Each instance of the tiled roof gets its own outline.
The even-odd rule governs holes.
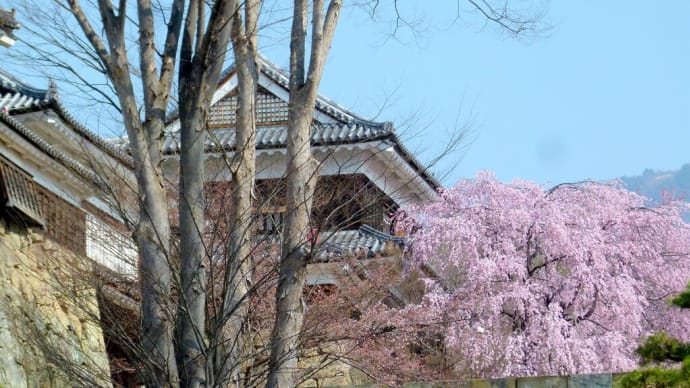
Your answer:
[[[121,146],[101,137],[91,130],[82,124],[70,113],[67,110],[59,99],[54,98],[48,106],[48,107],[53,108],[60,118],[80,135],[96,146],[110,156],[121,163],[128,168],[132,169],[134,165],[132,157],[127,153],[126,148]]]
[[[27,109],[33,109],[33,107],[37,106],[45,102],[42,98],[37,98],[18,92],[14,93],[8,92],[0,94],[0,109],[6,112]]]
[[[397,151],[434,190],[442,186],[440,182],[433,176],[426,169],[401,142],[391,123],[384,123],[374,126],[365,125],[357,123],[347,124],[317,124],[312,125],[311,140],[313,146],[323,146],[370,142],[378,140],[385,140],[391,143]],[[262,149],[284,148],[287,144],[287,125],[273,125],[271,126],[257,126],[256,149]],[[211,152],[218,151],[232,151],[236,144],[236,133],[234,128],[209,129],[210,134],[206,140],[207,151]],[[179,153],[179,133],[173,132],[166,137],[162,151],[167,154]]]
[[[32,87],[18,80],[11,75],[0,69],[0,110],[10,116],[49,108],[54,110],[62,120],[81,136],[127,167],[132,168],[133,164],[131,157],[127,154],[123,148],[105,140],[79,122],[64,106],[58,97],[56,85],[52,84],[48,89],[40,89]]]
[[[359,124],[318,124],[313,126],[311,140],[313,145],[334,145],[377,140],[385,138],[394,134],[390,125],[384,125],[380,127],[372,127]],[[256,141],[256,149],[285,148],[287,143],[287,125],[276,125],[274,126],[261,126],[257,128]],[[236,144],[236,131],[232,128],[211,129],[210,134],[207,138],[207,147],[208,151],[233,150]],[[174,153],[179,152],[179,133],[169,133],[165,141],[163,149],[163,153]]]
[[[0,70],[0,110],[10,113],[32,110],[45,106],[54,96],[54,88],[44,89],[38,89],[30,86],[16,79],[1,69]]]
[[[316,101],[316,109],[321,111],[331,116],[342,123],[357,123],[365,125],[380,125],[383,123],[377,123],[366,119],[338,104],[334,101],[319,94]],[[289,77],[288,73],[278,66],[273,63],[267,58],[260,54],[257,57],[262,72],[272,80],[287,90],[289,89]],[[235,65],[234,63],[223,71],[219,79],[223,82],[235,72]]]
[[[315,122],[312,131],[312,145],[334,145],[381,140],[389,141],[401,157],[434,189],[441,186],[439,181],[430,174],[424,166],[403,145],[389,122],[375,122],[366,120],[332,101],[319,95],[316,108],[336,118],[338,122],[325,124]],[[60,102],[54,84],[48,89],[38,89],[27,85],[0,69],[0,110],[12,115],[49,108],[54,110],[62,120],[77,133],[109,155],[129,168],[133,168],[133,161],[124,144],[103,139],[92,131],[78,122]],[[211,125],[218,127],[213,129],[207,141],[208,151],[233,150],[236,140],[231,116],[234,112],[231,95],[219,102],[224,110],[217,111],[216,116],[211,115]],[[275,125],[261,126],[257,127],[257,149],[285,148],[287,142],[287,124],[282,123]],[[257,107],[259,117],[263,106],[266,111],[262,123],[271,123],[287,119],[284,110],[288,104],[265,92],[257,101],[265,104]],[[288,77],[281,69],[263,57],[260,57],[263,72],[281,86],[287,87]],[[162,151],[169,154],[179,152],[179,135],[173,131],[166,137]],[[229,76],[234,70],[234,65],[226,70],[223,77]]]
[[[331,145],[378,140],[388,140],[396,151],[425,182],[435,191],[441,184],[428,170],[403,144],[390,122],[376,122],[367,120],[329,99],[319,95],[316,104],[316,109],[329,115],[340,123],[328,124],[314,123],[311,138],[313,145]],[[287,135],[286,125],[276,126],[257,127],[257,148],[274,148],[285,147]],[[228,127],[234,126],[234,108],[232,96],[226,96],[217,103],[212,109],[211,118],[211,126],[219,128],[223,126]],[[263,56],[258,56],[262,72],[273,81],[287,90],[289,86],[289,78],[286,72]],[[209,141],[208,146],[210,150],[217,149],[231,150],[235,145],[235,135],[231,128],[219,129],[211,137],[215,136],[217,141]],[[174,135],[166,140],[165,152],[176,152],[178,142]],[[222,85],[235,71],[234,64],[224,70],[220,77]],[[264,105],[270,102],[271,106],[265,106],[269,110],[277,105],[276,101],[266,99]],[[257,117],[261,108],[262,100],[257,98]],[[222,111],[213,112],[220,103]]]
[[[319,262],[326,262],[336,260],[340,258],[368,258],[385,256],[390,254],[390,248],[395,247],[402,249],[405,244],[404,238],[392,236],[386,233],[379,231],[368,225],[361,225],[358,230],[323,231],[318,234],[317,244],[315,247],[315,259]],[[267,236],[258,236],[261,238],[267,238],[269,242],[279,244],[281,240],[281,235],[271,235]],[[302,249],[306,251],[313,249],[305,244]]]
[[[367,225],[363,225],[357,230],[349,231],[321,232],[319,235],[320,246],[316,256],[319,261],[326,261],[340,257],[352,257],[359,256],[367,258],[386,255],[387,246],[391,244],[400,248],[404,245],[404,240],[379,231]]]
[[[0,121],[12,129],[37,148],[69,169],[88,182],[97,184],[101,181],[97,175],[92,171],[86,168],[80,163],[53,146],[44,140],[33,131],[25,126],[20,122],[2,110],[0,113]]]

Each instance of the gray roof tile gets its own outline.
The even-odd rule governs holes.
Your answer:
[[[54,90],[52,87],[48,89],[39,89],[30,86],[17,79],[8,73],[0,69],[0,110],[10,113],[14,111],[23,111],[35,109],[45,105],[54,95]]]
[[[346,108],[340,105],[334,101],[319,94],[316,101],[316,109],[326,113],[342,123],[358,123],[366,125],[381,125],[384,123],[379,123],[368,120]],[[259,54],[257,59],[261,70],[264,74],[287,90],[289,89],[289,76],[287,72],[272,62],[263,55]],[[220,80],[226,80],[235,70],[234,62],[221,73]],[[172,118],[177,117],[173,113]]]
[[[96,184],[100,184],[102,180],[92,171],[84,166],[80,163],[53,146],[44,140],[33,131],[25,126],[20,122],[5,112],[0,112],[0,121],[14,130],[37,148],[62,164],[70,170],[88,182]]]
[[[384,125],[372,127],[359,124],[315,124],[312,129],[311,140],[313,145],[333,145],[378,140],[394,134],[391,126]],[[257,128],[256,141],[256,149],[284,148],[287,143],[287,125],[276,125],[274,126],[261,126]],[[218,129],[210,129],[210,134],[207,138],[207,147],[208,151],[227,150],[233,150],[236,144],[236,133],[234,128],[220,128]],[[163,153],[179,153],[179,132],[168,133],[163,148]]]
[[[323,146],[360,143],[378,140],[386,140],[395,146],[396,150],[420,175],[434,190],[442,186],[440,182],[428,172],[425,168],[402,143],[395,132],[391,123],[383,123],[379,125],[366,125],[359,123],[345,124],[333,123],[325,124],[315,123],[312,128],[311,141],[314,146]],[[256,149],[267,149],[284,148],[287,144],[287,125],[277,125],[273,126],[257,126],[256,143]],[[218,151],[232,151],[236,144],[236,136],[234,128],[217,128],[209,130],[211,134],[206,138],[207,151],[211,152]],[[179,153],[179,132],[169,132],[164,142],[163,152],[167,154]]]
[[[326,124],[314,122],[311,139],[313,145],[335,145],[378,140],[388,140],[396,150],[433,189],[440,187],[440,182],[428,172],[426,168],[404,146],[395,132],[392,124],[388,122],[375,122],[366,120],[332,101],[319,95],[316,108],[336,118],[339,122]],[[0,69],[0,110],[12,114],[51,108],[60,116],[62,120],[80,135],[129,168],[133,168],[133,161],[126,148],[126,143],[119,144],[102,138],[76,120],[61,103],[54,85],[47,89],[37,89],[23,83]],[[256,140],[258,149],[284,148],[287,143],[287,125],[258,126]],[[232,127],[212,129],[207,141],[208,151],[232,150],[236,144],[235,133]],[[260,56],[262,71],[283,87],[287,87],[288,79],[286,73],[265,58]],[[179,152],[179,135],[173,131],[165,138],[162,152],[170,154]],[[234,71],[234,64],[225,71],[225,78]]]
[[[377,230],[367,225],[363,225],[357,230],[347,231],[325,232],[319,233],[319,239],[321,243],[317,252],[316,256],[319,261],[328,261],[340,257],[372,257],[386,255],[386,248],[389,242],[397,246],[402,248],[404,244],[404,240]]]
[[[399,155],[428,183],[433,190],[440,188],[441,184],[430,172],[404,145],[393,129],[392,122],[376,122],[365,119],[324,96],[319,95],[316,104],[316,109],[326,113],[340,122],[333,124],[315,124],[312,133],[312,145],[332,145],[385,139],[390,141]],[[286,126],[276,127],[259,127],[257,135],[257,148],[276,148],[285,146]],[[288,73],[259,53],[258,59],[264,74],[287,90],[289,85],[289,78]],[[220,142],[209,144],[210,149],[216,148],[231,149],[235,146],[233,133],[218,135]],[[224,70],[220,78],[223,82],[235,72],[235,65],[233,64]],[[176,152],[176,141],[173,137],[166,141],[165,152]]]
[[[58,97],[56,85],[52,83],[48,89],[40,89],[29,86],[6,72],[0,69],[0,110],[11,116],[22,113],[52,108],[62,120],[80,135],[109,155],[130,168],[134,165],[131,158],[123,148],[105,140],[79,122],[62,104]]]

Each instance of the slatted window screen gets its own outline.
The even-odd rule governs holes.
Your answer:
[[[259,92],[257,96],[256,109],[256,120],[258,124],[279,123],[287,122],[288,116],[288,104],[271,94],[264,92]],[[230,95],[222,99],[213,107],[208,120],[208,125],[213,128],[233,126],[236,124],[237,95]]]
[[[78,254],[86,254],[86,213],[63,199],[48,189],[36,183],[31,175],[10,161],[0,156],[0,212],[11,221],[27,227],[42,227],[42,233],[66,248]]]
[[[12,163],[1,157],[0,158],[0,199],[2,202],[3,210],[16,221],[28,227],[34,227],[45,226],[45,222],[42,210],[39,203],[35,184],[31,175]]]
[[[80,255],[86,255],[86,213],[78,208],[72,205],[44,187],[36,185],[39,203],[45,218],[45,234],[49,237],[65,247]]]

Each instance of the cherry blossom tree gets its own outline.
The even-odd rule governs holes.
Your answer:
[[[632,370],[639,364],[635,350],[646,335],[661,330],[687,341],[689,318],[665,300],[684,288],[690,274],[690,228],[681,217],[685,209],[680,203],[670,203],[654,208],[645,207],[645,198],[615,185],[590,182],[560,184],[550,189],[525,181],[502,184],[491,173],[480,173],[475,179],[461,181],[454,187],[443,192],[441,201],[407,208],[399,224],[413,234],[409,248],[412,261],[427,273],[425,292],[422,302],[405,307],[400,313],[426,322],[429,329],[442,336],[442,350],[455,378],[537,375],[554,375]]]

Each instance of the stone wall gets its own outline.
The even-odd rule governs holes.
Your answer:
[[[91,272],[89,263],[40,234],[8,224],[0,218],[0,387],[110,386],[108,360],[100,327],[95,289],[85,278]]]
[[[615,374],[605,373],[603,374],[580,375],[564,376],[544,376],[513,378],[507,378],[490,380],[456,381],[420,382],[415,382],[403,384],[401,388],[516,388],[615,388],[619,387],[619,381],[625,374]],[[369,384],[362,385],[322,385],[321,387],[326,387],[337,388],[335,387],[382,388],[388,385]]]
[[[315,349],[303,356],[300,360],[298,366],[306,376],[298,388],[342,387],[360,386],[372,380],[364,373],[345,362],[334,357],[328,357],[330,351],[342,354],[346,348],[341,347],[338,343],[332,343],[327,346],[329,351],[321,351]]]

